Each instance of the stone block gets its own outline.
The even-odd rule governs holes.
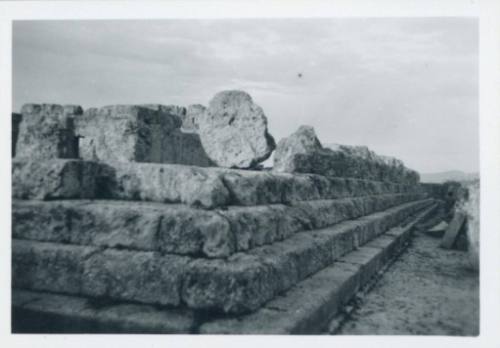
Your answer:
[[[64,159],[53,159],[41,161],[34,159],[25,160],[15,158],[12,163],[12,197],[20,199],[45,200],[58,199],[93,198],[97,196],[101,188],[101,174],[104,166],[96,162]]]
[[[208,158],[197,134],[185,133],[180,130],[185,109],[172,106],[154,105],[115,105],[98,109],[92,108],[85,111],[84,115],[77,120],[76,131],[80,139],[81,158],[92,160],[126,162],[139,162],[172,163],[202,166],[208,166],[213,165],[212,161]]]
[[[229,204],[230,194],[216,171],[193,166],[167,165],[148,163],[123,163],[115,162],[111,164],[112,169],[108,173],[109,180],[104,197],[116,199],[152,201],[174,203],[184,203],[205,208],[213,208]]]
[[[132,250],[155,251],[177,254],[210,257],[225,257],[235,252],[234,240],[228,221],[215,212],[195,210],[185,206],[148,203],[107,201],[52,201],[48,202],[14,201],[13,208],[13,225],[12,233],[14,238],[60,243],[131,249]]]
[[[44,243],[18,240],[14,239],[12,243],[12,287],[73,294],[79,294],[82,286],[83,261],[87,258],[96,253],[98,249],[94,247],[84,246],[86,247],[60,244]]]
[[[64,106],[55,104],[25,104],[22,108],[21,112],[23,121],[19,125],[19,130],[16,147],[16,157],[31,160],[40,160],[58,158],[78,158],[78,139],[75,135],[75,120],[81,117],[82,111],[81,107],[77,106],[69,105]]]
[[[88,296],[113,298],[113,299],[134,301],[146,303],[177,306],[180,304],[180,293],[182,277],[185,271],[189,259],[184,257],[171,255],[162,255],[158,253],[108,249],[92,255],[84,260],[80,260],[84,269],[82,280],[81,293]]]

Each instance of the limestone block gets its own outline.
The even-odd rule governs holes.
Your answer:
[[[84,247],[60,244],[44,243],[39,243],[14,239],[12,243],[12,283],[13,287],[73,294],[78,294],[82,286],[83,261],[99,249],[87,246]]]
[[[103,165],[96,163],[97,162],[65,159],[54,159],[41,161],[37,160],[26,160],[15,158],[12,163],[12,197],[20,199],[31,199],[38,200],[59,199],[92,198],[96,197],[98,193],[100,185],[99,180]]]
[[[156,163],[135,163],[115,162],[110,164],[111,169],[108,173],[109,181],[106,187],[105,197],[116,199],[136,200],[177,203],[184,203],[205,208],[212,208],[229,204],[230,194],[220,178],[218,172],[192,166],[154,164]]]
[[[64,106],[55,104],[25,104],[22,108],[21,112],[23,121],[19,124],[19,131],[16,148],[16,157],[20,158],[31,159],[72,158],[78,158],[78,140],[75,136],[75,131],[74,122],[82,115],[82,110],[80,106],[68,105]]]
[[[89,160],[132,162],[162,162],[163,152],[162,144],[167,136],[174,130],[180,127],[181,119],[177,116],[147,107],[128,105],[117,105],[100,108],[92,108],[85,111],[84,115],[77,120],[76,129],[77,133],[80,138],[80,146],[81,158]]]
[[[81,291],[84,295],[100,297],[104,296],[116,299],[135,301],[147,303],[178,306],[180,301],[181,277],[184,273],[189,259],[184,257],[169,255],[163,255],[153,252],[143,252],[109,249],[92,255],[84,260],[81,260],[84,268]]]

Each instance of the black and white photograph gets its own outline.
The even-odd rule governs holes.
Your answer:
[[[469,340],[481,336],[483,301],[483,238],[488,232],[483,221],[483,167],[480,96],[480,16],[330,16],[223,17],[99,18],[12,19],[11,24],[11,94],[9,155],[10,167],[10,238],[9,291],[9,333],[17,337],[48,337],[75,334],[124,337],[116,334],[157,334],[167,345],[169,337],[184,336],[320,335],[323,340],[354,336],[441,336]]]

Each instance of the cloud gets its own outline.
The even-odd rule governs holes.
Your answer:
[[[426,172],[450,169],[478,170],[478,29],[476,20],[467,18],[346,18],[342,19],[289,19],[81,21],[20,21],[14,23],[13,38],[14,107],[18,110],[26,102],[78,103],[86,107],[123,103],[206,104],[215,93],[223,89],[244,89],[264,108],[272,134],[278,139],[292,133],[300,124],[312,124],[323,142],[369,145],[376,151],[401,158],[418,169]]]

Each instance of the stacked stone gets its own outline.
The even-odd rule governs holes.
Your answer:
[[[69,123],[73,139],[80,135],[80,156],[87,159],[63,158],[68,152],[54,152],[42,161],[31,161],[17,155],[13,162],[13,253],[12,272],[14,318],[47,318],[64,326],[73,323],[83,331],[112,332],[171,332],[175,333],[262,332],[262,325],[275,333],[306,332],[320,316],[327,323],[326,313],[331,314],[376,272],[391,253],[401,246],[414,223],[432,209],[433,204],[411,180],[378,180],[330,175],[291,173],[231,169],[226,167],[253,167],[273,150],[274,142],[267,133],[265,116],[245,93],[225,92],[215,97],[208,109],[194,118],[193,126],[210,159],[222,167],[208,167],[160,163],[170,159],[171,139],[179,134],[183,117],[194,112],[162,106],[116,106],[73,113],[57,107],[43,107],[22,115],[48,115],[56,126],[67,131]],[[317,297],[329,301],[303,310],[299,308],[301,289],[332,290],[332,280],[338,290]],[[227,147],[242,144],[236,135],[253,120],[260,126],[240,135],[246,142],[241,152],[220,153],[224,149],[211,138],[220,134]],[[42,128],[40,134],[32,136],[49,151],[48,143],[75,144]],[[313,135],[290,145],[292,155],[321,145]],[[288,312],[293,323],[275,319],[276,313]],[[300,167],[301,162],[294,159],[291,163]],[[326,283],[324,274],[332,275]]]
[[[139,162],[172,163],[203,166],[210,166],[213,162],[207,157],[198,135],[181,131],[182,119],[178,114],[182,114],[182,109],[171,106],[153,105],[134,106],[128,105],[117,105],[105,107],[99,109],[93,108],[86,110],[82,117],[77,119],[76,127],[80,140],[81,157],[84,159],[108,162]]]
[[[266,303],[334,262],[432,203],[419,193],[415,186],[344,178],[332,178],[315,175],[285,174],[147,163],[101,163],[89,161],[54,159],[39,165],[15,160],[13,171],[13,286],[17,289],[117,302],[122,301],[145,305],[176,307],[188,316],[207,310],[225,315],[241,315],[258,310]]]
[[[316,135],[313,128],[309,126],[301,126],[297,131],[288,137],[283,139],[278,143],[274,157],[274,170],[278,172],[299,173],[312,173],[331,176],[361,178],[365,179],[388,182],[403,183],[412,185],[419,183],[419,173],[405,167],[402,161],[394,158],[378,155],[363,146],[333,145],[329,147],[323,147]]]

